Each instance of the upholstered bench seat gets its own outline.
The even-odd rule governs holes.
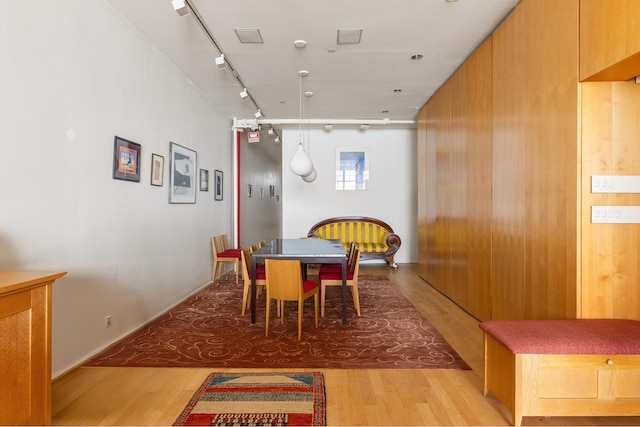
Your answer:
[[[571,320],[499,320],[482,322],[479,326],[484,332],[485,351],[484,394],[491,392],[511,411],[513,425],[520,425],[524,416],[640,416],[640,321],[621,319],[575,319]]]

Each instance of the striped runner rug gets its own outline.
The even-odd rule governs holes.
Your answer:
[[[190,426],[197,425],[224,426],[228,425],[239,426],[320,426],[326,424],[324,379],[321,372],[290,373],[274,372],[270,373],[211,373],[193,396],[183,411],[173,424],[175,426]]]

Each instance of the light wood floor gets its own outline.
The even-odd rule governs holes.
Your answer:
[[[334,426],[357,425],[479,425],[493,426],[508,425],[510,417],[503,405],[493,397],[482,396],[482,369],[483,363],[482,334],[475,319],[418,277],[416,264],[402,264],[396,272],[380,264],[362,263],[361,274],[386,274],[448,341],[473,370],[358,370],[308,369],[323,372],[325,377],[327,424]],[[53,382],[53,425],[171,425],[180,413],[192,395],[211,371],[261,371],[255,370],[196,368],[123,368],[81,367]],[[523,425],[640,425],[640,417],[525,417]]]

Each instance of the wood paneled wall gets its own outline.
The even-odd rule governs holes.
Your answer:
[[[474,316],[489,319],[491,307],[490,293],[491,275],[491,168],[492,162],[491,139],[491,42],[487,39],[468,59],[452,77],[432,98],[419,114],[419,133],[424,133],[426,138],[418,137],[418,144],[424,144],[424,149],[419,149],[421,163],[418,170],[424,170],[424,184],[418,186],[426,194],[419,203],[427,203],[418,210],[424,213],[424,221],[419,220],[423,230],[425,248],[420,250],[420,274],[435,287],[456,301]],[[424,132],[420,127],[421,122],[426,123]]]
[[[578,0],[558,2],[554,0],[524,0],[485,43],[465,63],[425,106],[427,127],[435,129],[433,142],[427,130],[427,145],[436,144],[436,194],[437,216],[434,246],[449,252],[449,260],[439,252],[437,262],[432,259],[421,260],[428,270],[434,268],[425,278],[478,318],[571,318],[576,316],[577,292],[577,236],[579,214],[578,187],[579,180],[578,161]]]
[[[640,224],[591,224],[591,206],[608,205],[640,206],[640,194],[611,194],[591,193],[592,175],[640,175],[640,86],[632,81],[579,83],[578,56],[585,71],[585,58],[601,58],[589,72],[598,73],[616,66],[617,58],[640,55],[640,43],[632,40],[638,34],[620,8],[628,7],[627,13],[640,19],[640,0],[523,0],[489,38],[421,110],[422,129],[419,165],[428,168],[418,191],[424,191],[422,212],[434,210],[436,219],[423,221],[426,248],[420,252],[420,275],[480,319],[627,318],[640,320]],[[591,31],[598,20],[600,41],[578,36]],[[586,56],[584,48],[602,50]],[[489,129],[490,137],[484,137],[484,129]],[[483,61],[491,57],[490,68]],[[634,73],[640,75],[640,62]],[[491,120],[484,115],[491,110]]]
[[[621,205],[640,206],[640,194],[613,194],[591,193],[591,175],[640,175],[640,85],[630,82],[582,83],[582,163],[583,169],[582,186],[583,190],[582,211],[582,318],[621,318],[640,319],[640,224],[592,224],[590,220],[591,206]]]
[[[577,233],[579,221],[578,118],[578,1],[524,0],[493,34],[494,122],[508,122],[507,126],[494,130],[494,177],[499,175],[506,165],[510,172],[499,180],[515,182],[514,186],[503,193],[495,188],[510,184],[494,179],[493,206],[513,206],[515,215],[508,216],[513,222],[514,235],[494,229],[494,242],[507,241],[511,237],[524,247],[513,247],[516,254],[501,258],[510,248],[504,248],[500,255],[494,254],[493,267],[496,277],[493,288],[498,293],[508,293],[514,286],[519,287],[515,304],[520,304],[524,296],[524,310],[516,313],[511,307],[504,307],[504,316],[494,312],[494,318],[521,316],[525,318],[572,318],[576,317],[577,267]],[[508,278],[512,272],[512,262],[523,267],[523,282],[515,283]],[[508,306],[512,301],[503,301]]]

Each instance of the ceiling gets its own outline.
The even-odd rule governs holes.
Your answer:
[[[518,0],[185,0],[189,15],[179,16],[170,0],[107,0],[134,26],[161,51],[230,118],[254,120],[258,106],[264,116],[259,121],[280,128],[299,122],[301,108],[306,124],[360,122],[405,124],[414,123],[418,111],[432,95],[517,4]],[[362,29],[360,43],[337,44],[338,29]],[[258,29],[263,43],[241,43],[234,29]],[[222,69],[215,64],[221,50],[225,57],[228,68]],[[293,45],[296,40],[306,40],[306,47],[300,48]],[[250,97],[243,99],[239,95],[245,85]],[[299,70],[309,71],[308,77],[299,77]],[[311,97],[301,96],[301,92],[314,92]],[[411,60],[415,54],[423,55],[423,59]]]

